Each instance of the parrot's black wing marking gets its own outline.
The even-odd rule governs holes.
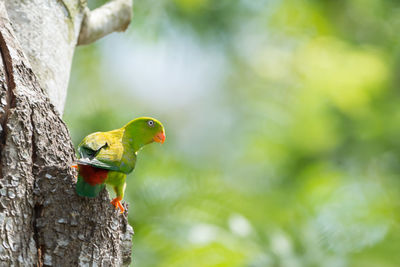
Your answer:
[[[81,158],[87,158],[91,159],[95,158],[98,153],[99,153],[101,149],[108,147],[107,141],[105,144],[101,146],[96,149],[92,149],[91,147],[85,146],[80,146],[78,150],[79,153]]]
[[[78,164],[87,165],[88,165],[99,168],[118,171],[119,167],[108,164],[97,159],[96,157],[100,152],[103,149],[108,147],[108,144],[109,143],[105,142],[101,144],[95,143],[82,144],[78,147],[78,151],[79,157]]]
[[[85,158],[80,158],[77,162],[78,164],[83,165],[89,165],[98,168],[110,170],[119,171],[119,168],[114,166],[111,166],[105,163],[100,161],[95,158],[91,159]]]
[[[119,139],[112,134],[105,132],[97,132],[89,135],[84,138],[78,147],[78,157],[79,159],[78,163],[81,164],[90,165],[94,167],[118,171],[120,170],[120,160],[114,152],[118,152],[118,149],[114,149],[119,143]]]

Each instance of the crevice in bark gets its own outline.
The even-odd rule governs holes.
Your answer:
[[[43,206],[38,204],[37,203],[34,207],[33,216],[33,224],[32,222],[33,230],[33,237],[36,244],[38,257],[37,267],[42,267],[44,262],[44,247],[41,243],[39,239],[38,219],[41,217],[42,209],[43,211]]]
[[[33,237],[36,244],[37,252],[37,262],[36,267],[40,267],[44,266],[44,256],[45,250],[44,252],[45,247],[43,245],[40,241],[40,233],[38,223],[39,218],[42,216],[43,205],[39,204],[37,200],[38,196],[34,196],[35,204],[33,212],[32,221],[33,233]],[[35,139],[35,134],[33,130],[31,138],[31,145],[32,151],[31,155],[32,163],[32,173],[36,178],[37,170],[37,166],[35,166],[37,159],[37,149]],[[32,129],[34,129],[34,119],[33,117],[34,111],[32,108],[30,117],[31,121]],[[39,190],[35,181],[34,188],[33,192],[37,192]]]
[[[15,83],[14,79],[13,70],[12,59],[10,55],[10,52],[7,46],[6,41],[2,33],[0,31],[0,52],[2,60],[4,67],[4,72],[6,83],[4,87],[5,93],[5,102],[6,102],[3,106],[3,113],[0,117],[0,125],[1,129],[0,134],[0,151],[3,151],[3,147],[4,147],[7,134],[7,128],[6,126],[10,112],[11,108],[15,107],[15,96],[13,91],[15,87]],[[2,176],[4,175],[1,168],[2,164],[1,163],[1,156],[0,158],[0,175]],[[2,23],[0,23],[0,27],[3,27]]]
[[[7,79],[7,83],[8,87],[9,88],[13,90],[15,87],[15,85],[13,73],[12,59],[10,55],[10,52],[7,46],[6,42],[2,33],[0,33],[0,47],[1,53],[5,67]],[[13,100],[11,99],[15,97],[10,89],[9,95],[10,93],[10,100]]]
[[[31,141],[32,155],[31,153],[32,165],[32,174],[34,175],[36,174],[35,170],[36,166],[35,165],[37,161],[37,149],[35,139],[35,134],[33,130],[32,132]],[[30,116],[32,129],[34,129],[35,125],[34,124],[34,119],[33,117],[34,111],[32,108],[31,113],[31,115]]]
[[[57,0],[57,2],[61,7],[63,11],[63,12],[67,18],[71,19],[72,18],[71,13],[68,7],[65,2],[61,0]]]
[[[10,52],[7,46],[6,42],[2,33],[0,31],[0,50],[3,61],[5,71],[7,88],[6,89],[7,94],[6,96],[6,100],[7,102],[5,106],[5,115],[1,120],[1,124],[3,129],[6,129],[5,125],[7,122],[9,111],[11,108],[15,107],[15,96],[13,92],[13,91],[15,87],[15,80],[14,82],[12,59],[10,55]],[[2,142],[4,142],[5,138],[2,138]]]

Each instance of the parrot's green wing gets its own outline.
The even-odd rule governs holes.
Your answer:
[[[78,147],[78,156],[79,158],[78,163],[84,165],[89,165],[95,167],[109,170],[120,171],[121,167],[121,161],[123,154],[124,149],[121,142],[122,134],[118,129],[114,131],[106,132],[99,132],[91,134],[84,138],[81,143]]]

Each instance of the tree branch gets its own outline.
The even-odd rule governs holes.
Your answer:
[[[132,0],[113,0],[94,10],[91,11],[86,7],[84,20],[83,20],[78,40],[78,45],[82,45],[89,44],[113,32],[118,31],[125,31],[130,23],[132,15]]]

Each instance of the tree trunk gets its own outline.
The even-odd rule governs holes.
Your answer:
[[[133,232],[127,221],[127,214],[121,214],[110,205],[108,195],[105,189],[98,198],[91,199],[79,197],[75,194],[76,171],[70,167],[75,160],[74,151],[68,131],[54,105],[49,100],[46,91],[52,90],[51,86],[45,90],[39,81],[14,33],[3,2],[0,3],[0,153],[0,266],[117,266],[128,265],[131,259],[131,240]],[[25,3],[30,1],[19,1]],[[31,54],[30,59],[35,55]]]
[[[86,6],[86,0],[0,0],[5,2],[6,8],[16,36],[29,60],[40,85],[44,89],[59,113],[63,113],[73,53],[77,44],[88,44],[114,31],[124,31],[130,23],[132,12],[132,0],[111,0],[106,4],[92,11]]]

